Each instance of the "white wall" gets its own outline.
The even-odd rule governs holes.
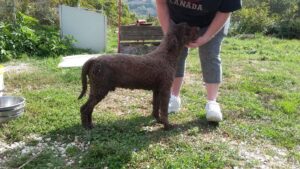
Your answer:
[[[100,52],[105,50],[106,44],[106,39],[107,21],[106,16],[99,13],[93,11],[89,11],[85,9],[78,8],[61,5],[59,6],[60,20],[60,24],[61,32],[62,36],[71,35],[78,41],[74,43],[74,46],[79,48],[90,49],[95,52]]]

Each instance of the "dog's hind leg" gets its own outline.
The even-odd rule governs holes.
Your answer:
[[[81,120],[82,124],[85,129],[89,129],[93,128],[92,119],[92,113],[95,106],[107,95],[108,91],[109,90],[105,90],[105,91],[100,89],[97,93],[97,95],[92,95],[91,93],[88,100],[81,108]]]
[[[153,107],[152,116],[158,121],[156,122],[160,122],[159,115],[159,107],[160,103],[159,94],[158,90],[153,90],[153,101],[152,105],[153,103]]]
[[[93,128],[92,122],[92,118],[91,118],[93,110],[95,106],[98,102],[97,103],[96,98],[90,95],[88,101],[83,105],[82,105],[80,110],[81,114],[81,119],[82,125],[85,129],[89,129]]]

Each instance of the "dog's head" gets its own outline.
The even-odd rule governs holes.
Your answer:
[[[190,26],[186,23],[180,23],[171,26],[170,31],[169,33],[173,35],[172,36],[177,38],[177,41],[181,42],[185,45],[191,42],[196,40],[198,38],[199,34],[199,29],[198,27],[194,27]]]

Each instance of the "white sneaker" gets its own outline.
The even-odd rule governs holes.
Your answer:
[[[175,113],[179,111],[180,110],[181,102],[181,101],[180,97],[177,97],[173,95],[171,95],[169,102],[168,109],[168,113]]]
[[[206,117],[207,121],[214,122],[218,122],[222,121],[223,118],[222,117],[221,109],[220,108],[219,103],[218,103],[215,101],[208,101],[205,108],[206,112]]]

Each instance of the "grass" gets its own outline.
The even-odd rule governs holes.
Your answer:
[[[223,44],[222,54],[224,82],[221,87],[219,101],[226,119],[217,126],[207,123],[205,119],[204,107],[205,103],[205,93],[200,74],[199,61],[196,50],[192,50],[187,61],[187,73],[182,91],[183,108],[179,114],[170,115],[170,121],[179,125],[177,129],[170,131],[164,131],[161,125],[157,124],[150,115],[151,109],[151,92],[139,90],[132,91],[120,89],[110,94],[99,104],[94,112],[93,116],[96,127],[90,132],[84,131],[80,125],[79,107],[85,100],[76,100],[81,88],[79,68],[65,69],[56,68],[60,59],[49,58],[45,59],[27,59],[16,61],[31,65],[32,69],[24,72],[4,74],[7,94],[24,96],[26,100],[26,111],[22,117],[4,124],[0,128],[0,140],[9,144],[16,142],[25,142],[26,146],[30,146],[34,148],[41,147],[42,152],[33,159],[35,150],[28,153],[21,153],[22,148],[17,148],[4,152],[0,156],[6,156],[6,160],[2,163],[5,168],[16,168],[29,161],[25,168],[172,168],[231,168],[235,166],[249,168],[260,166],[264,162],[254,157],[260,155],[265,158],[269,154],[270,158],[268,163],[269,167],[299,167],[300,116],[300,40],[284,40],[267,37],[259,36],[254,39],[242,39],[231,37],[226,38]],[[113,39],[109,39],[110,48],[106,52],[114,52],[116,46]],[[42,140],[31,139],[32,135],[41,136]],[[282,157],[283,164],[274,157]]]

